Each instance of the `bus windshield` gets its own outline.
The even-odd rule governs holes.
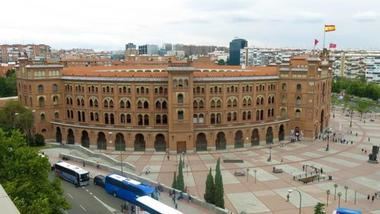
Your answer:
[[[80,180],[83,181],[88,181],[89,179],[89,173],[84,173],[86,174],[81,174],[80,176]]]

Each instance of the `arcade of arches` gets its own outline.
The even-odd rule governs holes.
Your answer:
[[[87,148],[91,148],[100,150],[131,151],[146,151],[150,148],[150,151],[165,152],[169,150],[167,135],[163,133],[133,133],[111,132],[79,130],[68,128],[55,127],[56,142],[65,142],[68,144],[79,144]],[[194,138],[195,140],[193,149],[195,151],[220,150],[224,150],[228,148],[241,148],[249,146],[254,146],[277,143],[276,142],[285,140],[286,129],[284,124],[271,126],[254,128],[249,130],[244,129],[232,131],[229,130],[216,132],[200,132],[195,134]],[[171,149],[176,151],[176,148]]]

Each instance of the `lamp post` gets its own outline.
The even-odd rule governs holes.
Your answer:
[[[252,170],[254,171],[255,179],[255,185],[256,183],[256,176],[257,170],[256,169]]]
[[[248,182],[249,172],[249,168],[246,169],[247,173],[247,177],[246,175],[247,179],[247,183]]]
[[[289,202],[290,194],[294,191],[295,191],[299,193],[300,200],[299,201],[299,214],[301,214],[302,200],[302,196],[300,191],[296,189],[292,190],[294,189],[289,189],[288,191],[287,198]]]
[[[267,160],[269,162],[271,162],[271,154],[272,146],[269,146],[269,156]]]
[[[326,206],[328,206],[329,199],[330,191],[331,190],[327,190],[326,192],[327,196],[327,201]]]
[[[355,189],[354,196],[354,204],[356,204],[357,198],[357,196],[356,198],[357,193]]]
[[[338,194],[338,208],[340,208],[340,201],[342,194],[340,191]]]
[[[344,186],[345,192],[345,202],[347,202],[347,194],[348,186]]]
[[[353,114],[353,110],[351,110],[350,115],[350,129],[352,126],[352,122]]]
[[[337,184],[334,184],[334,200],[336,200],[336,190],[338,186]]]

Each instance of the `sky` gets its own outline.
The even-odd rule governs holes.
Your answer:
[[[230,41],[237,37],[248,40],[249,46],[264,47],[312,48],[314,39],[320,40],[318,48],[322,48],[323,32],[323,24],[336,24],[336,32],[326,33],[326,44],[335,43],[339,49],[380,49],[380,0],[227,0],[95,0],[3,0],[1,4],[2,17],[0,21],[0,44],[27,43],[42,43],[50,45],[53,49],[86,48],[92,48],[96,50],[123,50],[126,43],[131,42],[138,45],[147,44],[179,43],[186,44],[229,46]]]

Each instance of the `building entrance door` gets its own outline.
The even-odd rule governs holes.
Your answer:
[[[177,153],[181,153],[186,152],[186,141],[177,141]]]

